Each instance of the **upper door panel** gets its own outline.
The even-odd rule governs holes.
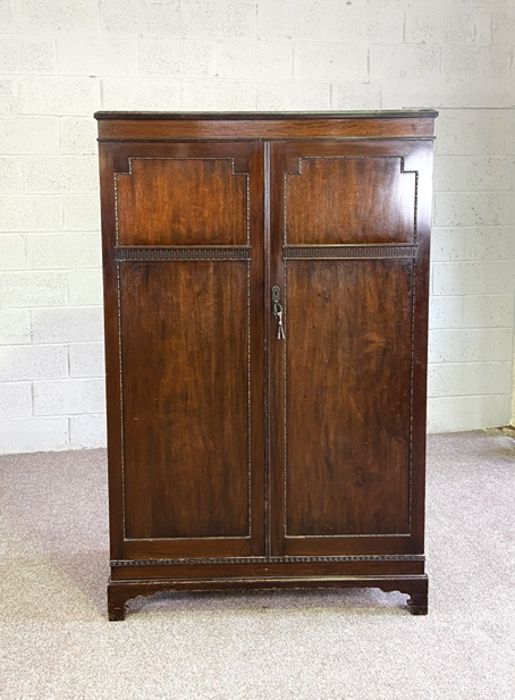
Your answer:
[[[402,155],[371,152],[371,148],[363,145],[348,145],[343,155],[336,144],[302,144],[289,146],[284,175],[284,234],[286,243],[292,245],[322,245],[356,243],[363,244],[394,243],[413,243],[416,235],[416,172],[410,171]]]
[[[187,147],[177,147],[165,155],[161,144],[155,156],[149,154],[148,145],[144,155],[133,155],[128,158],[128,172],[120,172],[115,175],[117,239],[120,245],[245,245],[249,243],[249,175],[246,163],[248,146],[244,144],[217,144],[211,154],[206,152],[206,145],[191,144]]]

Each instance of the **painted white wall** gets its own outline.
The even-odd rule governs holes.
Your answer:
[[[463,430],[509,423],[511,411],[515,273],[515,111],[514,47],[515,43],[515,3],[511,0],[344,0],[0,0],[0,453],[100,446],[105,443],[102,341],[99,208],[94,109],[234,110],[439,108],[435,190],[430,349],[429,428],[433,431]]]
[[[515,428],[515,336],[514,339],[514,344],[513,367],[513,377],[512,398],[512,412],[510,425]]]

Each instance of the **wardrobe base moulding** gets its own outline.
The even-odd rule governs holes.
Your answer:
[[[426,573],[414,576],[322,576],[300,577],[267,577],[263,575],[252,578],[237,578],[227,577],[195,579],[117,581],[111,580],[108,585],[108,612],[110,621],[124,621],[126,614],[126,603],[133,598],[151,596],[158,593],[175,591],[198,592],[207,592],[241,590],[284,590],[360,588],[377,588],[385,592],[396,591],[408,595],[407,608],[412,615],[426,615],[428,611],[428,578]]]

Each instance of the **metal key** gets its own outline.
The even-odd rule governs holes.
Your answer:
[[[271,290],[272,294],[272,312],[273,316],[277,319],[277,336],[276,336],[278,340],[282,340],[286,339],[284,326],[283,321],[283,308],[280,302],[281,296],[281,290],[278,285],[274,285]]]
[[[283,313],[282,309],[277,312],[278,323],[277,332],[277,339],[280,340],[284,340],[286,336],[285,337],[285,332],[282,317],[283,319]]]

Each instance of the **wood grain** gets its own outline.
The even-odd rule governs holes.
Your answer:
[[[285,242],[292,245],[314,244],[371,243],[412,243],[415,237],[415,206],[416,174],[402,172],[402,158],[393,156],[357,156],[336,155],[319,157],[313,156],[298,159],[298,168],[295,174],[285,173],[285,227],[284,234]]]
[[[293,141],[271,144],[271,282],[284,290],[287,345],[271,342],[271,367],[270,474],[272,511],[277,514],[271,520],[271,553],[284,556],[337,556],[341,554],[423,552],[425,377],[426,370],[428,253],[431,159],[430,143],[398,140],[381,141]],[[341,210],[345,243],[330,236],[339,199],[327,193],[329,179],[319,173],[296,202],[299,212],[296,231],[303,242],[283,246],[291,201],[290,182],[303,179],[303,165],[298,176],[300,159],[323,162],[396,163],[413,174],[399,174],[418,186],[397,191],[397,175],[371,178],[367,167],[352,170],[353,196],[347,198],[347,207]],[[366,217],[353,228],[355,194],[366,192],[368,202],[382,201],[382,211],[391,219],[382,242],[370,242]],[[416,221],[416,235],[407,243],[401,240],[408,230],[402,212],[412,212],[411,222]],[[345,200],[345,179],[336,171],[337,189]],[[316,241],[319,224],[328,223],[324,242]],[[309,202],[302,210],[301,201]]]
[[[432,138],[434,133],[434,116],[402,117],[394,116],[378,119],[373,116],[341,117],[326,118],[314,116],[310,118],[291,120],[285,116],[278,115],[277,119],[259,119],[259,113],[250,118],[235,119],[224,119],[222,114],[218,120],[197,118],[193,119],[154,118],[142,119],[129,117],[121,120],[103,119],[99,120],[99,139],[109,141],[176,140],[207,140],[215,138],[251,140],[262,139],[277,139],[380,138],[402,137],[407,138]]]
[[[128,538],[159,538],[224,536],[241,537],[249,535],[250,460],[249,439],[250,407],[248,403],[248,317],[247,262],[189,262],[135,263],[122,267],[121,282],[124,429],[125,441],[125,480]],[[225,352],[227,346],[233,348],[233,353]]]
[[[111,145],[102,149],[102,214],[105,296],[110,495],[111,552],[115,556],[140,557],[143,552],[157,556],[219,556],[230,551],[232,556],[254,555],[262,551],[263,533],[263,383],[263,248],[258,234],[262,230],[263,160],[260,145],[225,143]],[[248,173],[245,195],[250,204],[244,223],[250,237],[249,246],[200,246],[186,242],[184,246],[117,246],[114,173],[128,173],[130,159],[162,158],[178,157],[177,162],[213,162],[230,163],[224,177],[232,181]],[[232,202],[218,198],[222,189],[206,188],[202,205],[206,211],[216,211],[221,222],[233,221],[222,209],[232,209]],[[181,203],[187,220],[195,223],[195,211],[186,212],[199,201],[184,198]],[[155,218],[148,231],[147,242],[160,231]],[[124,203],[126,220],[130,219],[134,204]]]
[[[288,291],[285,406],[286,436],[285,456],[286,520],[285,526],[287,535],[342,535],[407,533],[409,529],[408,505],[409,499],[411,349],[411,261],[298,261],[288,263],[286,287]]]
[[[249,236],[247,218],[248,209],[247,174],[234,173],[234,159],[207,157],[169,156],[165,158],[131,158],[130,163],[131,172],[116,175],[118,239],[121,245],[246,245]]]

